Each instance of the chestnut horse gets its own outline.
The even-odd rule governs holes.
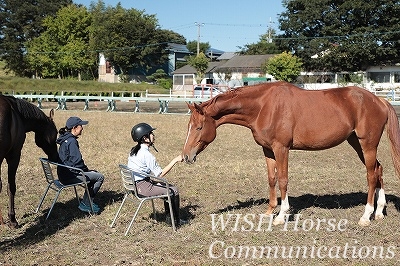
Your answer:
[[[378,145],[385,127],[390,141],[392,159],[396,172],[400,177],[400,139],[399,122],[394,109],[389,102],[379,98],[366,90],[358,87],[344,87],[325,90],[307,91],[285,82],[273,82],[236,89],[219,95],[201,104],[187,104],[192,112],[188,125],[188,131],[182,154],[186,162],[193,163],[197,155],[207,147],[216,137],[216,128],[223,124],[237,124],[250,129],[257,144],[262,147],[266,160],[269,185],[269,205],[266,214],[272,214],[278,203],[275,186],[278,181],[282,203],[279,213],[274,220],[275,225],[284,223],[285,216],[289,208],[287,188],[288,182],[288,162],[289,150],[321,150],[330,148],[338,145],[346,140],[353,148],[366,168],[368,185],[368,195],[364,213],[358,222],[362,226],[368,226],[370,222],[370,217],[374,211],[374,197],[376,192],[378,198],[375,219],[383,219],[383,211],[386,201],[383,188],[382,167],[376,158]]]
[[[57,161],[58,155],[56,143],[57,130],[53,120],[54,111],[50,110],[50,116],[48,117],[37,107],[27,101],[9,96],[0,95],[0,167],[5,157],[8,167],[8,184],[9,206],[8,214],[10,226],[14,228],[18,226],[15,216],[14,198],[16,191],[16,185],[15,178],[17,169],[20,161],[21,151],[26,137],[26,133],[31,131],[35,132],[35,144],[39,147],[47,154],[50,160]],[[0,223],[3,224],[3,218],[0,210]],[[0,174],[0,193],[2,189],[1,174]]]

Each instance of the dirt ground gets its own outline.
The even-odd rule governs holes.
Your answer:
[[[170,105],[170,114],[158,114],[159,107],[157,103],[141,103],[142,112],[134,113],[135,103],[117,103],[115,112],[107,112],[107,102],[90,103],[88,111],[83,111],[84,103],[67,103],[68,110],[55,110],[56,128],[61,128],[69,116],[77,116],[89,121],[79,142],[85,161],[91,168],[102,172],[106,179],[95,200],[102,209],[99,215],[88,215],[78,210],[73,190],[63,191],[49,218],[44,221],[55,193],[49,193],[39,213],[34,212],[46,186],[38,158],[45,155],[35,144],[33,133],[28,133],[17,174],[16,214],[20,227],[16,229],[0,226],[0,266],[39,265],[175,265],[298,265],[302,266],[319,265],[339,266],[344,265],[400,265],[400,179],[396,176],[391,159],[389,145],[385,134],[382,138],[377,155],[384,168],[384,175],[386,197],[385,220],[372,220],[370,227],[360,227],[357,223],[365,208],[367,187],[365,168],[349,145],[345,143],[328,150],[314,152],[304,151],[291,151],[289,159],[289,201],[291,205],[291,215],[286,227],[269,227],[267,222],[262,222],[260,216],[265,212],[268,202],[268,186],[264,156],[261,148],[256,144],[247,128],[233,125],[224,125],[218,128],[216,139],[200,154],[194,164],[177,164],[166,177],[179,188],[181,197],[181,214],[190,223],[173,232],[165,220],[162,202],[156,202],[157,217],[153,220],[151,204],[145,204],[127,237],[123,236],[132,217],[135,205],[130,202],[126,204],[114,228],[109,227],[124,197],[117,164],[126,163],[128,154],[133,144],[130,134],[132,126],[140,122],[147,122],[156,128],[156,145],[159,152],[155,154],[161,166],[167,165],[182,149],[185,139],[189,117],[185,103]],[[8,201],[6,190],[7,178],[7,167],[4,162],[1,167],[3,190],[0,194],[0,209],[6,220]],[[43,103],[45,114],[58,103]]]

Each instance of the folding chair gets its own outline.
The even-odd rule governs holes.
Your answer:
[[[113,227],[120,212],[126,200],[129,200],[135,202],[139,201],[139,203],[132,219],[125,233],[125,237],[127,235],[138,213],[144,202],[151,201],[152,205],[154,218],[156,218],[156,213],[153,199],[161,199],[166,200],[169,204],[170,214],[173,231],[176,231],[176,228],[173,213],[172,207],[170,190],[169,188],[170,184],[165,179],[157,177],[153,175],[145,174],[150,178],[155,181],[162,182],[166,184],[166,188],[167,193],[162,195],[152,196],[144,196],[139,194],[137,190],[136,182],[134,180],[135,171],[129,168],[125,165],[119,164],[120,173],[122,178],[122,184],[125,191],[125,195],[121,204],[110,226]]]
[[[55,178],[52,167],[53,168],[58,166],[67,168],[72,169],[78,172],[84,177],[84,173],[81,169],[68,166],[49,161],[47,158],[39,158],[41,163],[46,180],[48,184],[46,189],[42,197],[36,210],[36,214],[38,212],[50,188],[56,192],[55,197],[49,210],[45,220],[47,220],[61,192],[62,191],[67,188],[74,188],[75,194],[78,201],[78,206],[80,202],[80,199],[77,193],[76,187],[79,186],[84,188],[88,196],[92,213],[94,213],[93,209],[92,200],[90,196],[86,179],[82,178],[81,182],[74,183],[66,185],[62,184],[59,180]]]

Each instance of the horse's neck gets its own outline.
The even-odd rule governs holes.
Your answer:
[[[26,132],[41,132],[43,128],[42,129],[42,125],[41,120],[33,120],[25,119],[24,122],[24,127]]]
[[[224,97],[216,97],[211,102],[207,109],[207,113],[215,120],[217,127],[223,124],[233,124],[245,126],[248,126],[248,115],[249,110],[255,109],[251,105],[251,101],[243,101],[243,98],[240,99],[234,94],[231,95],[224,95]]]
[[[43,129],[43,125],[42,121],[44,120],[35,117],[29,118],[26,117],[21,115],[18,111],[14,110],[14,112],[12,114],[13,120],[16,125],[19,124],[20,124],[20,128],[24,130],[26,132],[24,133],[31,132],[35,132],[35,134],[38,130],[40,133]]]

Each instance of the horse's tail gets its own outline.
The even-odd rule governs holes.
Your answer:
[[[393,164],[398,177],[400,177],[400,130],[399,121],[395,110],[391,104],[389,102],[385,101],[388,111],[387,132],[388,137],[391,145],[391,152]]]

